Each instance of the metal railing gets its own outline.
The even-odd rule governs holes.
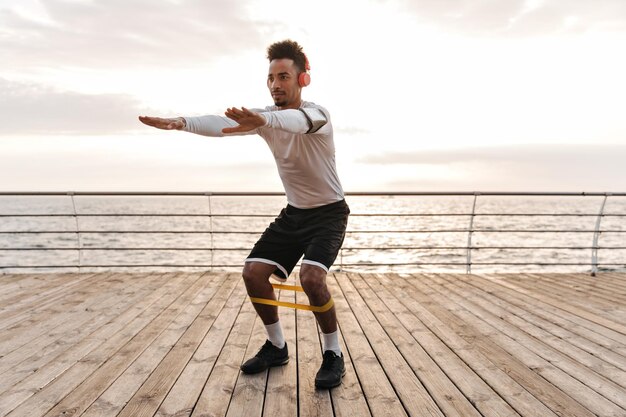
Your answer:
[[[572,266],[585,267],[594,275],[600,268],[619,270],[626,268],[626,259],[620,258],[600,263],[598,251],[626,251],[626,228],[624,224],[626,209],[611,214],[605,211],[607,199],[626,197],[626,193],[472,192],[365,192],[346,194],[351,205],[351,198],[456,197],[471,199],[471,211],[453,212],[352,211],[351,219],[395,219],[397,225],[409,219],[425,219],[426,226],[438,223],[433,219],[457,219],[455,226],[415,228],[348,228],[346,241],[335,264],[341,270],[353,268],[436,268],[447,267],[462,268],[470,274],[473,267],[505,266],[518,268],[522,266]],[[224,192],[0,192],[0,202],[23,197],[69,197],[73,212],[54,213],[0,212],[0,243],[0,271],[17,270],[35,270],[43,268],[65,269],[74,268],[81,271],[87,268],[201,268],[220,269],[241,267],[241,262],[214,262],[215,252],[247,252],[252,246],[215,246],[215,236],[258,236],[265,229],[217,229],[215,223],[219,219],[236,219],[240,225],[251,219],[272,219],[278,212],[266,213],[216,212],[212,206],[216,198],[284,197],[284,193]],[[208,213],[154,213],[103,212],[83,213],[77,209],[75,197],[206,197]],[[483,212],[477,210],[477,201],[492,197],[556,197],[560,198],[585,197],[601,199],[597,212]],[[129,252],[174,251],[210,253],[210,262],[133,263],[84,262],[84,255],[91,251],[125,251]],[[113,227],[101,230],[81,227],[81,223],[87,218],[199,218],[208,220],[206,228],[175,230],[118,229]],[[104,235],[136,235],[207,234],[209,246],[152,245],[138,246],[119,244],[114,246],[86,245],[85,236]],[[482,217],[514,219],[530,218],[559,219],[570,218],[591,218],[596,222],[593,228],[568,227],[564,228],[476,227],[476,220]],[[477,244],[475,240],[478,234],[485,236],[497,234],[521,234],[535,236],[574,234],[591,235],[587,245],[567,245],[551,243],[550,239],[542,238],[542,244]],[[495,251],[553,251],[588,251],[589,261],[583,261],[580,254],[575,261],[550,260],[544,257],[540,260],[493,259],[475,261],[473,255],[488,250]],[[371,236],[414,235],[429,235],[446,234],[465,235],[466,244],[424,244],[411,241],[407,244],[396,244],[393,239],[387,239],[385,244],[372,243]],[[30,251],[68,251],[76,253],[75,261],[70,263],[20,263],[6,254]],[[11,237],[48,234],[65,236],[73,235],[74,246],[56,245],[15,245]],[[73,218],[73,230],[48,228],[20,229],[19,222],[34,219]],[[405,257],[395,262],[384,262],[358,258],[358,252],[373,251],[379,253],[404,251]],[[616,245],[600,246],[600,236],[608,233],[619,237]],[[457,251],[455,255],[433,260],[426,254],[443,251]],[[609,217],[616,218],[620,227],[602,228],[602,220]],[[460,227],[460,219],[467,218],[467,226]],[[459,252],[464,254],[462,262]]]

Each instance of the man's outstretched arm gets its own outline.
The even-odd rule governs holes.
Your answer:
[[[228,108],[225,114],[228,118],[239,124],[236,126],[221,129],[223,133],[243,133],[251,131],[263,126],[267,123],[266,119],[260,113],[252,111],[244,107],[240,109],[234,108]]]
[[[315,133],[329,128],[327,116],[318,108],[305,108],[298,110],[292,109],[277,111],[250,110],[244,107],[240,109],[233,107],[226,110],[225,116],[210,115],[195,117],[162,118],[156,117],[140,116],[139,120],[146,125],[165,130],[182,130],[206,136],[242,135],[255,134],[258,128],[267,127],[287,131],[293,133]]]
[[[146,125],[165,130],[182,130],[186,127],[186,123],[185,119],[181,117],[175,118],[164,118],[145,116],[139,116],[139,120]]]
[[[204,115],[206,116],[192,117],[160,118],[159,117],[139,116],[139,120],[143,123],[149,126],[165,130],[181,130],[205,136],[215,137],[219,137],[227,135],[246,135],[255,133],[254,128],[249,129],[238,126],[238,123],[231,118],[214,115]],[[234,130],[230,131],[233,127]]]
[[[237,123],[237,126],[229,127],[222,130],[223,133],[243,133],[253,131],[261,127],[267,127],[300,134],[315,133],[328,125],[328,119],[325,113],[321,110],[317,108],[312,108],[290,109],[274,111],[252,111],[244,107],[240,109],[234,108],[228,108],[225,114],[229,119]]]

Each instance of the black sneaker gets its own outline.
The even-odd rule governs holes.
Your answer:
[[[266,370],[270,367],[278,366],[287,364],[289,360],[287,344],[281,349],[280,349],[275,346],[267,339],[266,342],[255,356],[241,365],[240,369],[247,374],[255,374]]]
[[[345,375],[346,370],[345,370],[343,353],[338,357],[334,351],[329,350],[324,352],[322,364],[315,378],[315,386],[318,388],[330,388],[335,387],[341,384],[342,377]]]

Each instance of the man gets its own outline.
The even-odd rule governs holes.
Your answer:
[[[253,299],[277,300],[269,277],[285,281],[303,254],[299,280],[311,306],[316,306],[318,311],[314,313],[322,331],[324,352],[322,364],[314,382],[318,388],[331,388],[340,384],[346,370],[338,339],[336,314],[326,283],[326,276],[338,253],[344,238],[349,212],[336,170],[333,131],[328,111],[323,107],[301,99],[302,88],[310,82],[307,59],[299,44],[289,39],[269,46],[266,54],[270,62],[267,85],[275,104],[262,110],[228,108],[224,117],[210,115],[198,117],[181,117],[168,119],[140,116],[140,121],[150,126],[170,130],[175,129],[210,136],[258,134],[266,141],[274,157],[287,196],[288,204],[267,228],[246,259],[242,275],[249,295]],[[243,373],[258,373],[271,367],[287,364],[289,357],[276,306],[255,302],[254,307],[266,327],[268,339],[255,356],[241,365]]]

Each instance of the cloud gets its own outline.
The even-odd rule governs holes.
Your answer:
[[[10,146],[3,150],[0,142],[0,178],[5,179],[0,186],[1,191],[64,191],[68,190],[99,191],[167,191],[254,191],[281,190],[280,180],[270,156],[261,161],[229,162],[212,162],[218,158],[211,154],[215,147],[205,143],[177,142],[176,137],[166,141],[149,138],[100,138],[84,139],[73,137],[57,141],[28,138],[28,142],[40,146],[30,148],[24,156],[24,149],[15,149]],[[183,157],[191,145],[195,153],[205,157]],[[72,146],[63,146],[63,142],[69,142]],[[165,143],[165,149],[158,150]],[[162,151],[169,152],[170,157]]]
[[[198,0],[157,1],[139,0],[130,1],[120,0],[69,1],[65,0],[41,0],[39,11],[31,10],[28,14],[18,7],[0,7],[0,61],[14,68],[56,66],[109,68],[123,66],[130,68],[159,65],[163,67],[187,66],[191,62],[208,62],[219,56],[238,54],[247,49],[257,49],[265,46],[260,31],[264,30],[263,24],[253,22],[246,12],[246,3],[241,1],[219,0],[206,1]]]
[[[573,33],[591,30],[626,31],[626,3],[622,0],[599,0],[595,1],[579,0],[450,0],[446,1],[436,0],[405,0],[405,7],[415,14],[420,21],[442,27],[448,30],[490,35],[530,36],[558,33]]]
[[[358,162],[373,164],[423,164],[436,165],[440,164],[500,162],[513,163],[525,163],[531,161],[539,163],[588,163],[597,161],[607,163],[617,162],[626,158],[626,145],[580,145],[576,144],[562,145],[550,144],[538,145],[523,145],[495,147],[481,147],[450,150],[432,150],[382,153],[364,157]]]
[[[626,158],[626,145],[519,145],[519,146],[471,148],[450,151],[442,150],[411,151],[399,153],[386,153],[361,158],[358,163],[386,166],[396,165],[431,166],[438,166],[446,168],[455,175],[453,179],[440,178],[424,179],[399,178],[388,185],[395,190],[413,184],[412,188],[428,186],[432,188],[439,188],[447,183],[466,189],[491,189],[574,190],[623,191],[626,183],[626,172],[623,168],[623,162]]]
[[[80,134],[99,135],[123,132],[138,128],[136,116],[143,113],[148,113],[147,109],[142,109],[137,100],[128,95],[118,94],[109,94],[91,95],[57,90],[39,84],[12,82],[0,78],[0,112],[3,120],[0,124],[0,136],[38,134]]]

